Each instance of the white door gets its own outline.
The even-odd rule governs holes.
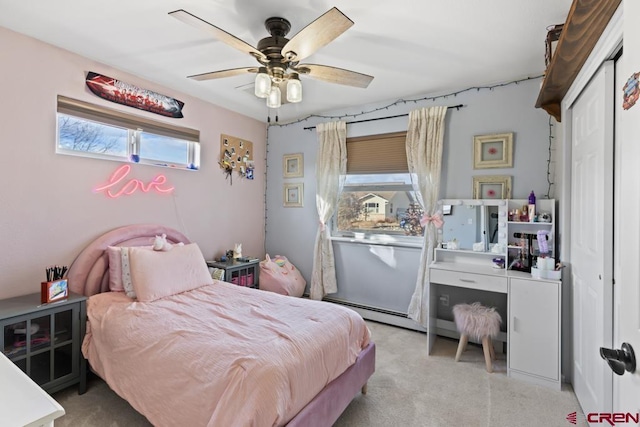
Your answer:
[[[614,66],[612,60],[603,64],[572,106],[571,141],[572,170],[571,175],[571,220],[570,227],[571,267],[573,302],[573,349],[574,353],[573,374],[574,390],[585,414],[593,412],[610,412],[612,408],[612,372],[599,355],[600,347],[611,348],[613,328],[612,302],[613,194],[613,103]]]
[[[619,350],[624,342],[631,344],[636,353],[636,358],[640,357],[640,292],[640,157],[640,145],[637,140],[640,133],[640,103],[627,110],[622,110],[622,91],[617,91],[615,104],[616,112],[616,240],[616,273],[614,321],[614,347]],[[614,412],[640,414],[640,367],[636,367],[636,373],[625,372],[622,376],[614,375]],[[634,65],[626,66],[624,59],[618,61],[616,76],[616,87],[621,89],[632,72],[628,70]],[[628,58],[639,53],[630,51],[624,55]]]

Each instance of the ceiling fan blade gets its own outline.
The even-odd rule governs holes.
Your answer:
[[[334,7],[305,27],[288,41],[281,51],[282,56],[291,61],[299,61],[309,56],[322,47],[326,45],[335,39],[354,24],[348,17],[335,7]]]
[[[200,81],[207,80],[222,78],[230,77],[248,73],[258,73],[258,67],[245,67],[243,68],[238,68],[232,69],[222,70],[211,72],[188,76],[188,78]]]
[[[247,43],[231,34],[196,16],[182,9],[169,12],[169,15],[194,27],[201,29],[210,33],[219,40],[234,48],[260,59],[266,60],[266,56],[261,52]]]
[[[307,76],[320,80],[350,86],[366,88],[375,77],[368,75],[340,68],[329,66],[314,64],[302,64],[292,68],[293,70]]]

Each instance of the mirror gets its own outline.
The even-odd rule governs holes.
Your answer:
[[[504,232],[500,234],[500,228],[506,224],[506,217],[507,205],[505,200],[445,200],[440,201],[442,208],[444,224],[441,230],[442,234],[439,237],[440,247],[455,250],[464,250],[480,252],[496,252],[494,246],[502,243]],[[504,252],[501,246],[497,252]]]

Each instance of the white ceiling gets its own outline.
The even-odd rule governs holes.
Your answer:
[[[367,89],[347,87],[302,77],[304,96],[302,103],[283,105],[278,112],[280,123],[347,107],[462,89],[540,75],[544,70],[544,42],[548,26],[565,22],[572,0],[404,0],[381,1],[361,0],[112,0],[105,2],[78,0],[0,0],[0,25],[168,87],[266,122],[268,111],[264,101],[245,89],[253,82],[252,74],[207,81],[195,81],[185,76],[218,70],[258,65],[255,59],[168,15],[171,10],[183,9],[225,30],[255,47],[260,39],[268,36],[263,20],[273,16],[287,18],[292,26],[288,39],[335,5],[356,24],[303,62],[334,66],[372,75],[374,79]],[[165,95],[180,97],[166,90]]]

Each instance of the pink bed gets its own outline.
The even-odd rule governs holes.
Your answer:
[[[148,302],[134,301],[122,292],[109,292],[108,246],[147,246],[156,235],[166,234],[168,242],[189,244],[189,240],[176,230],[156,225],[135,225],[115,229],[101,236],[85,248],[71,266],[68,277],[71,291],[89,296],[87,307],[88,326],[82,349],[92,368],[111,388],[156,425],[265,426],[331,426],[359,391],[365,392],[367,380],[375,370],[375,346],[361,317],[351,310],[340,306],[241,287],[218,281]]]

